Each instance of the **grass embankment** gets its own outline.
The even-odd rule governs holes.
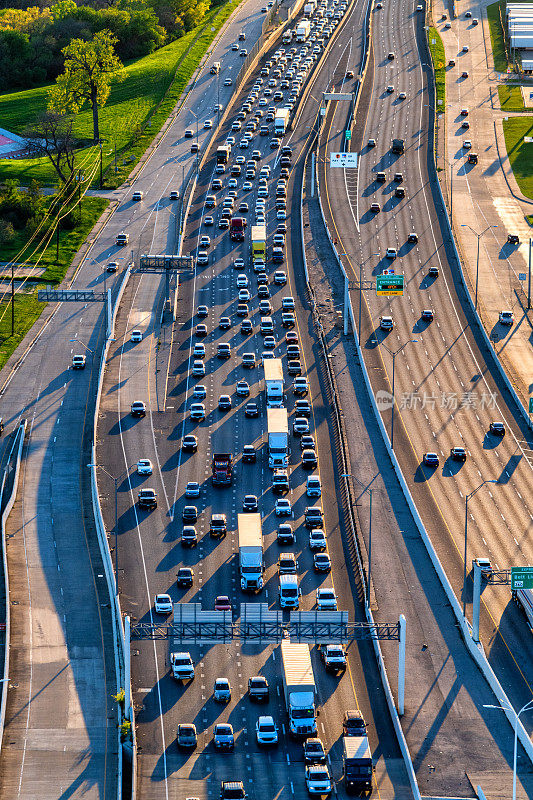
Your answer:
[[[506,72],[509,65],[506,35],[502,26],[501,19],[505,20],[505,8],[506,4],[505,0],[497,0],[499,1],[487,6],[487,15],[489,26],[494,63],[494,67],[497,72]]]
[[[81,214],[81,222],[74,230],[59,230],[59,259],[56,261],[56,238],[54,234],[43,254],[42,249],[32,255],[32,246],[26,250],[20,259],[26,263],[34,263],[47,268],[42,275],[31,279],[32,284],[59,284],[63,279],[75,255],[107,205],[107,200],[92,197],[83,199]],[[15,293],[15,315],[14,336],[11,335],[11,313],[9,298],[10,289],[5,296],[6,287],[4,283],[0,288],[0,370],[46,307],[46,303],[38,303],[37,296],[38,286],[30,292]],[[2,245],[2,260],[6,261],[11,258],[18,260],[18,255],[28,239],[24,234],[18,233],[10,243]],[[10,275],[10,269],[0,267],[0,274]]]
[[[503,121],[503,129],[508,157],[520,190],[527,197],[533,199],[533,143],[524,143],[524,137],[533,137],[533,120],[529,117],[507,119]]]
[[[516,112],[525,111],[522,93],[520,87],[521,86],[509,85],[499,85],[498,90],[500,106],[503,111]]]
[[[443,43],[439,33],[436,28],[430,27],[428,31],[428,37],[429,47],[434,67],[436,87],[436,102],[437,112],[441,107],[444,111],[446,92],[446,69],[445,71],[446,63],[445,52]]]
[[[104,108],[100,110],[100,133],[105,142],[103,148],[104,186],[114,188],[122,183],[155,136],[176,104],[210,44],[223,24],[241,0],[231,0],[208,14],[202,24],[185,36],[150,55],[127,65],[124,70],[125,80],[113,84],[109,98]],[[4,128],[19,134],[46,108],[48,85],[34,89],[0,96],[0,118]],[[24,159],[19,161],[0,161],[0,179],[17,178],[24,185],[34,178],[42,183],[54,184],[56,180],[53,170],[46,159]],[[79,138],[86,141],[92,139],[92,115],[89,109],[85,109],[76,116],[75,131]],[[99,157],[98,147],[89,156],[86,150],[79,153],[78,162],[85,160],[84,169],[89,173],[91,164]],[[114,167],[115,145],[117,154],[117,174]],[[98,175],[93,181],[93,186],[98,186]]]

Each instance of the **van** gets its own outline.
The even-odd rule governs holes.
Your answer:
[[[213,74],[218,74],[220,71],[220,62],[217,61],[213,63],[212,67],[211,65],[210,73]]]
[[[271,316],[262,316],[260,322],[260,332],[262,335],[273,334],[274,330],[273,320]]]
[[[279,594],[280,606],[283,608],[299,608],[299,602],[301,591],[298,586],[298,579],[296,574],[281,574],[279,580]]]

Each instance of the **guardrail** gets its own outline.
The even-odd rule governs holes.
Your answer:
[[[19,424],[7,461],[0,491],[0,506],[2,510],[0,525],[1,529],[2,555],[5,604],[5,619],[4,623],[5,629],[3,679],[0,703],[0,751],[2,747],[5,723],[10,659],[10,619],[9,578],[5,532],[7,520],[11,511],[16,498],[23,447],[27,423],[24,418]]]

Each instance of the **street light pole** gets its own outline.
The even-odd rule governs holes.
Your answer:
[[[342,479],[343,478],[355,480],[363,490],[362,494],[368,492],[369,496],[369,518],[368,541],[368,576],[366,588],[366,601],[368,606],[370,606],[370,591],[371,579],[372,557],[372,499],[373,491],[369,485],[365,486],[354,474],[341,474]],[[372,483],[375,478],[373,478],[371,482]]]
[[[467,570],[467,547],[468,525],[468,502],[482,487],[489,483],[497,483],[498,481],[494,479],[486,479],[471,492],[465,496],[465,507],[464,530],[464,557],[463,580],[463,616],[466,620],[466,592]]]
[[[480,248],[480,240],[485,233],[490,229],[500,227],[497,225],[489,225],[480,233],[474,230],[470,225],[466,224],[462,224],[461,227],[467,227],[477,238],[477,249],[476,268],[475,291],[475,301],[474,306],[477,311],[478,291],[479,264]]]
[[[504,711],[511,711],[514,715],[514,740],[513,763],[513,781],[512,800],[516,800],[517,772],[517,739],[518,723],[520,715],[524,712],[533,709],[533,700],[529,700],[517,713],[511,705],[502,705],[484,704],[483,707],[489,709],[496,709]]]
[[[382,344],[385,349],[391,354],[393,360],[392,369],[392,399],[391,422],[391,450],[394,450],[394,435],[395,401],[395,361],[396,355],[402,351],[408,343],[417,343],[418,339],[410,339],[400,346],[397,350],[393,351],[383,343]]]

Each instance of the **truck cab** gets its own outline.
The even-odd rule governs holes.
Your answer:
[[[232,475],[233,461],[231,453],[214,453],[212,460],[212,482],[214,486],[221,485],[231,485],[232,481]]]

